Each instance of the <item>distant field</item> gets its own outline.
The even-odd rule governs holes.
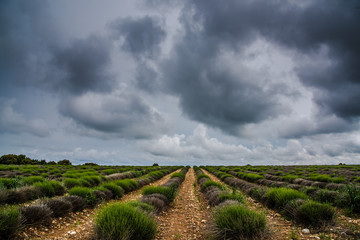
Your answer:
[[[92,230],[87,231],[90,236],[80,239],[127,239],[121,234],[136,234],[131,239],[165,239],[165,223],[158,225],[166,212],[192,195],[202,207],[201,213],[209,218],[200,222],[192,234],[201,239],[211,238],[216,239],[260,239],[271,233],[277,239],[312,239],[316,237],[323,239],[335,239],[342,234],[345,239],[355,239],[359,236],[360,192],[360,165],[288,166],[204,166],[196,167],[189,173],[190,167],[174,166],[101,166],[93,164],[75,166],[71,165],[0,165],[0,239],[32,239],[36,231],[49,228],[60,235],[74,233],[73,239],[77,239],[76,231],[68,226],[66,231],[59,227],[52,227],[52,223],[70,220],[80,222],[79,217],[84,212],[90,211],[88,221],[97,223],[85,225]],[[200,209],[188,206],[179,210],[178,215],[187,214],[196,215]],[[175,235],[184,240],[191,231],[184,228],[183,233]],[[276,230],[276,225],[283,221],[290,221],[285,224],[289,227]],[[49,233],[45,229],[39,239],[47,239]],[[303,232],[304,228],[309,229],[310,233]]]

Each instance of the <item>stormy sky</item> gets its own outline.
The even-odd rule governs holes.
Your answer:
[[[53,161],[68,159],[75,164],[90,162],[108,165],[150,165],[156,162],[162,165],[195,165],[331,164],[360,162],[360,4],[358,0],[308,0],[300,1],[260,0],[228,1],[208,0],[173,0],[169,1],[149,0],[107,1],[85,0],[72,1],[20,0],[1,0],[0,8],[0,154],[25,154],[32,158]]]

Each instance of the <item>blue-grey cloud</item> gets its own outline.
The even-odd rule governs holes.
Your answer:
[[[114,79],[108,71],[108,67],[111,61],[110,56],[111,43],[107,40],[98,36],[92,35],[87,38],[75,41],[72,45],[65,48],[59,49],[54,52],[53,59],[51,60],[53,73],[49,74],[53,78],[52,87],[55,90],[63,90],[75,94],[83,93],[87,91],[93,91],[97,92],[110,91],[114,83]]]
[[[82,134],[91,135],[103,138],[151,138],[163,133],[167,130],[166,121],[162,114],[146,103],[139,97],[129,92],[122,91],[122,92],[117,91],[106,95],[92,93],[88,93],[80,96],[68,98],[60,103],[60,111],[63,115],[72,119],[78,126],[86,129]]]
[[[303,84],[313,91],[315,101],[321,113],[329,116],[333,114],[351,123],[360,116],[360,107],[359,103],[360,89],[360,37],[360,13],[357,1],[350,1],[342,2],[334,0],[326,1],[321,0],[301,3],[293,1],[262,1],[258,0],[246,1],[201,1],[188,1],[183,10],[181,21],[184,28],[184,35],[177,41],[172,55],[163,64],[164,80],[169,92],[180,97],[180,103],[183,110],[190,118],[222,129],[231,134],[236,134],[237,127],[250,123],[257,123],[286,113],[277,97],[283,93],[275,85],[264,88],[257,79],[253,79],[245,74],[232,75],[226,68],[218,68],[221,53],[226,52],[237,53],[240,58],[244,52],[256,39],[261,38],[278,45],[283,48],[293,50],[300,56],[306,56],[308,64],[298,63],[295,69],[297,75]],[[337,130],[321,126],[310,132],[314,134],[335,131],[350,131],[354,127],[346,128],[342,123]],[[311,57],[320,58],[322,53],[324,63],[311,63]]]
[[[50,134],[50,128],[44,120],[39,118],[35,118],[29,119],[22,114],[16,111],[13,106],[15,103],[15,99],[8,99],[0,98],[0,133],[4,133],[21,134],[25,133],[33,135],[39,137],[48,137]]]
[[[159,44],[165,39],[166,35],[165,31],[158,20],[149,16],[139,18],[123,18],[115,21],[110,25],[113,31],[113,35],[116,39],[120,37],[124,38],[122,45],[122,49],[129,52],[134,56],[138,58],[142,56],[150,58],[155,58],[158,54],[160,49]]]

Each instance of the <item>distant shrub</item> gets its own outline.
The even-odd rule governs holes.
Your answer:
[[[219,201],[219,203],[229,200],[234,200],[239,202],[240,203],[245,203],[245,197],[242,195],[234,193],[220,193],[218,197]]]
[[[204,174],[200,174],[197,176],[197,180],[198,182],[201,178],[205,178],[210,179],[210,177],[208,175]]]
[[[49,182],[52,186],[55,192],[55,195],[59,196],[65,194],[66,191],[64,187],[60,182],[56,181],[49,181]]]
[[[102,174],[103,172],[106,176],[107,175],[113,174],[119,172],[115,169],[104,169],[106,170],[102,170]]]
[[[142,211],[127,204],[120,203],[109,205],[100,210],[96,218],[95,223],[95,231],[97,235],[98,239],[117,240],[125,240],[129,239],[138,240],[149,240],[154,238],[156,233],[157,227],[155,220],[146,214]]]
[[[0,178],[0,185],[4,186],[7,189],[13,189],[19,187],[23,185],[23,182],[21,178],[17,177],[15,178]]]
[[[31,225],[42,224],[46,225],[51,222],[51,218],[52,212],[50,208],[44,204],[35,204],[28,206],[24,207],[21,209],[21,213],[24,218],[26,224],[33,224]]]
[[[258,174],[248,173],[249,174],[244,174],[244,179],[250,182],[255,182],[260,179],[263,179],[264,177]]]
[[[112,197],[115,199],[120,198],[122,197],[124,193],[124,189],[123,188],[119,186],[114,183],[105,183],[100,186],[103,187],[111,191],[113,195]]]
[[[299,207],[296,212],[295,217],[297,221],[307,225],[316,226],[320,226],[326,224],[332,223],[335,217],[335,210],[334,208],[327,204],[318,203],[313,201],[307,201]]]
[[[11,206],[0,207],[0,239],[10,239],[21,229],[22,225],[22,221],[20,212],[18,208],[19,207]]]
[[[29,176],[31,177],[27,177],[23,179],[23,182],[28,185],[33,185],[35,183],[39,182],[43,182],[46,180],[43,177],[39,176]]]
[[[101,180],[99,176],[85,176],[80,179],[87,181],[92,187],[95,186],[99,185],[101,182]]]
[[[128,179],[124,179],[122,180],[117,180],[112,183],[114,183],[119,186],[122,187],[125,191],[126,192],[130,192],[137,189],[139,186],[138,182],[134,181],[136,180]]]
[[[176,191],[175,189],[169,187],[155,186],[149,186],[144,189],[143,189],[142,193],[143,195],[147,195],[156,193],[163,194],[167,198],[169,202],[172,202],[175,197]]]
[[[183,180],[185,179],[185,175],[183,173],[179,172],[172,174],[171,177],[172,178],[178,177]]]
[[[102,191],[95,189],[94,188],[93,192],[95,199],[95,201],[97,204],[107,200],[107,198],[106,194]]]
[[[266,219],[264,215],[254,211],[252,211],[241,205],[227,205],[217,209],[214,213],[214,219],[216,226],[215,230],[217,239],[254,239],[263,234],[266,228]]]
[[[63,180],[63,182],[66,188],[69,189],[73,188],[74,187],[82,186],[81,182],[77,179],[73,178],[67,178]]]
[[[52,217],[61,217],[66,215],[70,212],[72,211],[72,206],[71,202],[61,198],[56,199],[56,198],[52,199],[51,199],[44,201],[44,203],[52,212]]]
[[[265,196],[266,198],[267,203],[270,207],[281,208],[283,207],[289,202],[296,199],[307,199],[307,196],[303,193],[293,189],[283,188],[272,188],[267,191]]]
[[[99,186],[93,189],[96,190],[103,192],[105,195],[105,200],[107,201],[113,198],[113,196],[112,192],[108,189],[102,186]]]
[[[40,191],[41,195],[47,197],[51,197],[55,196],[55,190],[52,183],[48,181],[44,181],[46,182],[38,182],[33,185]]]
[[[79,196],[72,195],[64,197],[65,200],[70,202],[72,207],[72,211],[75,212],[83,210],[86,206],[86,204],[85,199]]]
[[[360,188],[353,185],[348,185],[343,189],[343,193],[345,193],[347,207],[350,213],[360,213]]]
[[[282,176],[283,181],[292,182],[296,179],[298,179],[298,177],[294,175],[288,175],[290,174]]]
[[[214,186],[222,190],[225,187],[221,186],[223,185],[219,183],[214,181],[209,180],[207,181],[201,185],[201,190],[203,191],[207,188],[211,186]]]
[[[143,202],[137,201],[131,201],[126,203],[131,206],[142,210],[146,212],[150,213],[154,211],[154,206],[151,205]]]
[[[96,202],[95,195],[94,197],[93,191],[92,189],[84,187],[75,187],[69,190],[69,195],[72,195],[79,196],[85,199],[86,204],[89,206],[94,206],[94,205]]]
[[[158,211],[162,210],[167,204],[168,200],[167,199],[164,195],[160,194],[151,194],[149,195],[144,195],[141,199],[140,201],[143,203],[144,203],[148,204],[152,206]],[[163,197],[161,197],[157,196],[159,195]]]

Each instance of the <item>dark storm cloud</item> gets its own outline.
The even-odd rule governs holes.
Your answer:
[[[112,78],[105,70],[110,62],[110,54],[111,42],[98,36],[92,35],[87,38],[73,41],[69,46],[60,42],[60,33],[55,31],[56,25],[48,14],[47,5],[40,1],[14,1],[2,1],[0,12],[1,25],[0,30],[0,47],[2,51],[2,56],[0,60],[0,75],[2,79],[2,86],[11,87],[10,85],[21,86],[26,85],[53,91],[68,92],[75,94],[90,91],[102,91],[110,89]]]
[[[70,46],[66,48],[58,50],[54,53],[52,63],[55,67],[54,71],[57,75],[52,79],[56,79],[56,82],[52,83],[55,89],[64,89],[64,90],[74,94],[82,93],[88,91],[109,91],[114,80],[107,70],[107,68],[110,63],[110,50],[111,44],[106,40],[100,37],[93,35],[85,39],[76,41]]]
[[[341,118],[346,119],[360,116],[359,98],[360,94],[360,44],[360,13],[357,1],[349,1],[323,0],[302,2],[294,1],[261,1],[257,0],[241,1],[216,1],[200,0],[198,1],[189,1],[183,11],[181,20],[184,27],[183,37],[177,41],[173,54],[163,65],[164,79],[170,92],[180,97],[181,106],[184,112],[194,119],[222,129],[231,133],[237,127],[247,123],[256,123],[284,113],[277,97],[282,91],[276,91],[276,85],[266,88],[245,74],[241,76],[234,76],[224,69],[216,67],[221,52],[227,51],[237,53],[241,57],[245,49],[257,39],[261,38],[279,45],[286,49],[291,49],[301,56],[307,56],[309,64],[297,63],[296,72],[303,84],[310,87],[314,92],[314,98],[320,109],[329,115],[334,114]],[[324,55],[322,61],[332,63],[328,66],[324,63],[311,63],[311,57]],[[328,129],[327,125],[316,128],[322,133]],[[339,128],[347,129],[343,125]],[[318,130],[311,130],[314,134]]]
[[[158,20],[149,16],[139,18],[129,18],[119,19],[111,24],[111,28],[113,29],[113,33],[115,38],[123,37],[124,41],[122,45],[122,49],[128,51],[138,58],[142,56],[152,58],[156,57],[159,51],[159,44],[165,39],[166,33],[162,28]]]
[[[149,138],[161,133],[167,128],[164,117],[136,94],[138,93],[129,89],[120,90],[127,93],[119,93],[119,86],[115,74],[109,71],[111,63],[113,40],[104,36],[93,34],[81,39],[70,39],[65,42],[60,41],[61,32],[52,31],[58,28],[47,14],[48,8],[39,1],[2,1],[0,11],[0,45],[2,53],[0,60],[1,87],[6,87],[9,95],[19,87],[28,86],[55,94],[59,100],[59,113],[73,120],[76,124],[75,132],[95,137],[108,138]],[[137,56],[144,54],[153,56],[158,50],[158,45],[165,35],[157,22],[149,17],[135,20],[125,19],[119,27],[124,30],[125,38],[124,48],[130,51]],[[39,136],[48,136],[48,129],[42,120],[36,119],[25,120],[26,118],[10,105],[1,105],[0,110],[3,114],[0,120],[0,131],[13,133],[26,132]],[[143,76],[150,77],[151,68],[145,66]]]
[[[58,43],[51,26],[52,22],[45,10],[48,5],[42,1],[15,1],[1,1],[0,6],[0,47],[1,51],[0,66],[0,76],[1,78],[0,85],[2,89],[7,89],[14,85],[22,85],[27,84],[31,85],[37,83],[43,76],[46,71],[46,63],[49,57],[48,50]]]

